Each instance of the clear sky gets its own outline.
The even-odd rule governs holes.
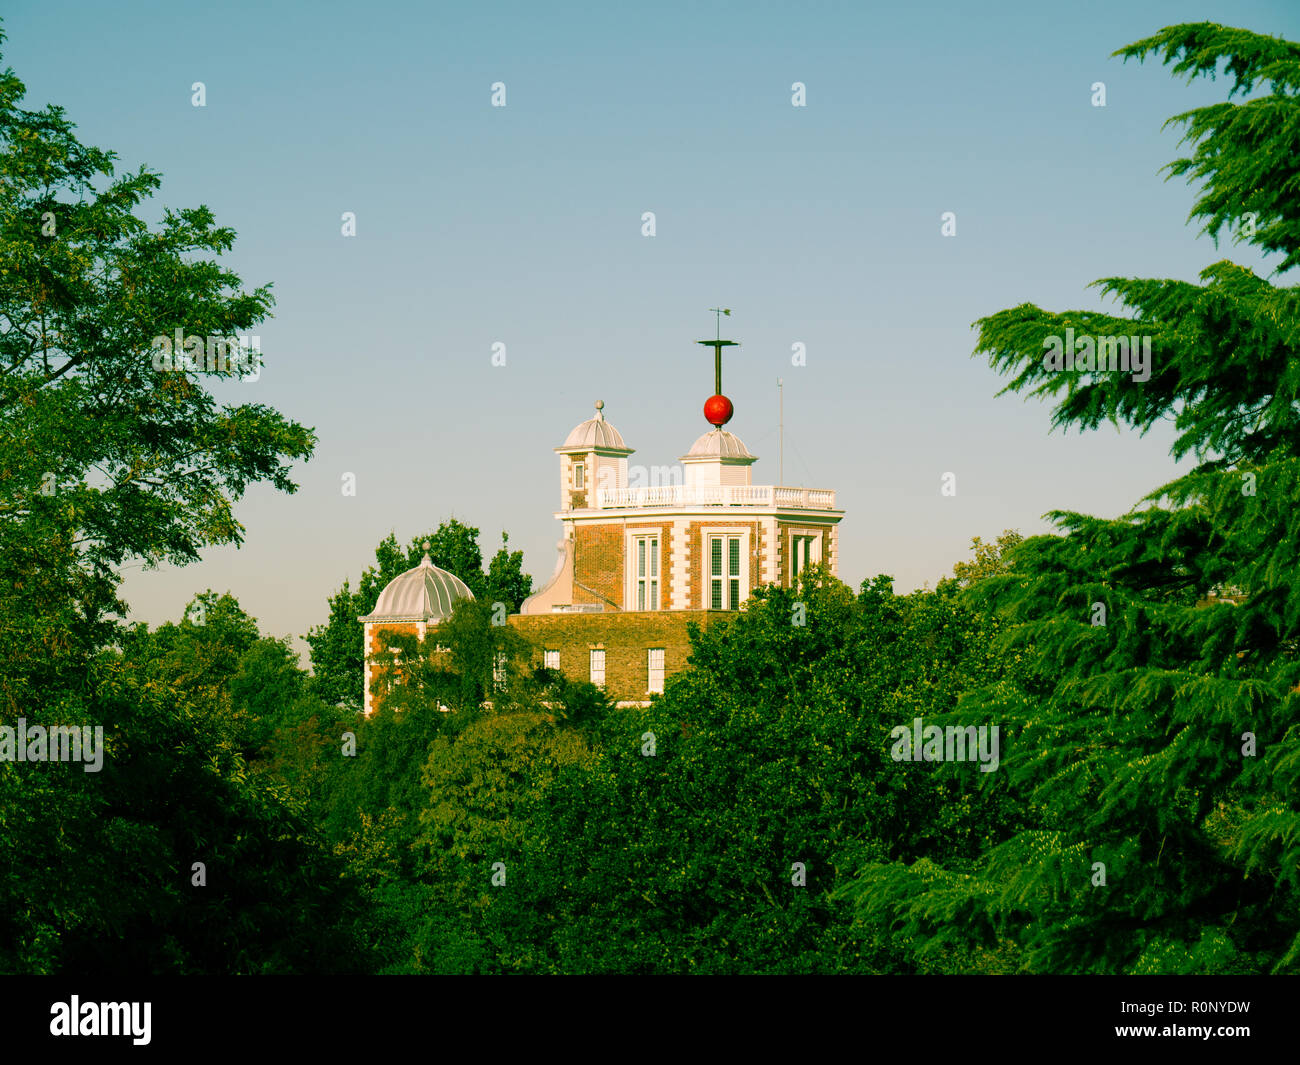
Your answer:
[[[320,435],[314,459],[296,468],[297,495],[256,488],[237,507],[247,540],[183,569],[128,570],[122,593],[137,620],[176,620],[197,590],[231,591],[268,633],[296,637],[326,618],[326,597],[373,561],[373,548],[391,529],[403,543],[451,515],[480,528],[486,556],[506,529],[540,585],[552,572],[559,533],[556,447],[600,398],[640,464],[672,464],[707,427],[700,408],[712,390],[712,306],[732,307],[723,388],[737,406],[730,428],[758,455],[754,483],[777,483],[777,378],[785,379],[785,484],[836,489],[842,509],[840,576],[854,586],[875,573],[893,573],[900,591],[931,584],[968,553],[970,537],[1047,530],[1041,515],[1057,507],[1114,516],[1175,474],[1168,430],[1050,434],[1048,405],[997,392],[1003,383],[973,351],[975,319],[1027,301],[1052,310],[1111,309],[1087,283],[1112,275],[1187,278],[1224,256],[1268,272],[1275,266],[1224,240],[1219,248],[1186,224],[1193,190],[1159,171],[1180,152],[1168,116],[1227,97],[1224,81],[1186,86],[1156,62],[1122,64],[1109,53],[1172,23],[1206,20],[1300,40],[1300,3],[1290,0],[769,3],[588,3],[76,2],[4,0],[4,63],[28,84],[26,106],[63,105],[84,142],[118,151],[122,170],[146,164],[164,175],[151,211],[207,204],[239,237],[228,261],[250,287],[273,281],[278,307],[260,332],[267,364],[259,382],[222,385],[218,395],[271,405]],[[940,496],[942,473],[957,473],[957,496]],[[956,212],[957,236],[941,236],[942,212]],[[491,106],[492,83],[506,84],[506,107]],[[793,82],[806,85],[806,107],[791,106]],[[205,83],[206,107],[191,106],[195,81]],[[790,365],[794,343],[806,345],[806,366]],[[356,237],[340,234],[347,211],[356,213]],[[1105,82],[1106,107],[1092,106],[1095,81]],[[655,212],[656,235],[641,235],[645,211]],[[341,494],[344,474],[356,474],[356,497]]]

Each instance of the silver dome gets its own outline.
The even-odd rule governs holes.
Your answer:
[[[572,430],[559,450],[574,449],[606,451],[621,451],[630,453],[634,450],[627,448],[623,438],[617,429],[603,417],[603,401],[596,401],[596,416],[581,423]]]
[[[756,460],[756,456],[749,452],[742,440],[733,434],[720,428],[716,428],[699,437],[683,460],[716,458],[736,460]]]
[[[397,576],[381,592],[372,613],[358,619],[363,622],[386,621],[413,621],[436,622],[449,617],[457,599],[474,598],[469,588],[453,574],[433,565],[427,553],[419,565]]]

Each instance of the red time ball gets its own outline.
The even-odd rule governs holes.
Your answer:
[[[715,394],[706,401],[703,408],[705,417],[708,422],[716,427],[720,427],[728,422],[732,418],[734,411],[733,404],[725,395]]]

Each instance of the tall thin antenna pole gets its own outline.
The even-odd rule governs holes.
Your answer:
[[[782,379],[778,379],[779,407],[779,476],[778,483],[784,486],[783,461],[783,383]]]
[[[715,311],[717,316],[717,338],[713,341],[702,340],[697,342],[702,345],[715,347],[715,395],[720,396],[722,392],[721,355],[721,348],[725,346],[739,346],[735,341],[724,341],[720,339],[720,319],[722,315],[730,316],[730,309],[715,308],[710,310]],[[731,418],[731,414],[727,413],[722,422],[712,423],[718,428]],[[727,406],[730,411],[729,400]]]

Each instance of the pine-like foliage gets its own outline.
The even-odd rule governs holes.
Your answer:
[[[1276,287],[1247,269],[1223,260],[1202,271],[1201,282],[1107,278],[1096,283],[1118,299],[1125,316],[1047,312],[1028,304],[981,319],[977,352],[1011,380],[1007,390],[1055,397],[1054,425],[1094,428],[1105,419],[1144,430],[1170,419],[1178,431],[1174,452],[1199,461],[1193,472],[1152,492],[1131,512],[1113,521],[1055,511],[1060,535],[1031,538],[1013,552],[1010,573],[981,582],[968,594],[987,597],[1009,622],[1007,644],[1032,664],[1019,689],[978,692],[961,703],[952,720],[1003,726],[1002,768],[988,786],[1018,792],[1035,826],[987,852],[970,870],[945,869],[927,862],[870,866],[846,891],[863,918],[925,957],[960,942],[1013,940],[1032,971],[1155,973],[1300,972],[1300,507],[1300,290]],[[1279,273],[1300,261],[1300,44],[1208,24],[1174,26],[1115,53],[1140,59],[1153,54],[1189,77],[1214,73],[1224,62],[1237,94],[1267,83],[1271,93],[1179,114],[1194,152],[1169,168],[1204,182],[1192,216],[1282,257]],[[1076,335],[1150,335],[1153,347],[1152,375],[1046,368],[1045,340],[1072,326]]]

